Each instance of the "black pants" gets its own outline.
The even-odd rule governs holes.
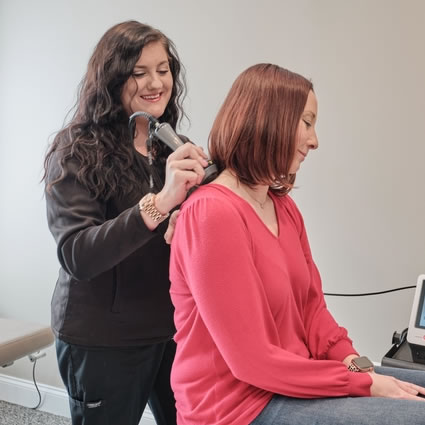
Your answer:
[[[170,372],[175,353],[175,345],[173,341],[140,347],[107,349],[73,345],[57,339],[56,348],[59,368],[62,379],[68,391],[72,421],[72,425],[138,425],[146,405],[148,403],[158,425],[176,425],[175,399],[170,386]]]

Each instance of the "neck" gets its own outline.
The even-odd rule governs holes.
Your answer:
[[[262,209],[264,209],[266,205],[269,198],[268,195],[268,186],[260,185],[258,185],[252,188],[246,185],[242,184],[240,184],[241,189],[247,194],[249,198],[253,201]]]
[[[223,184],[231,189],[253,206],[257,208],[264,209],[268,202],[269,198],[268,194],[269,186],[267,185],[256,185],[252,187],[240,182],[236,176],[230,171],[226,169],[219,176],[215,181],[216,183]]]
[[[134,141],[133,139],[135,149],[140,153],[146,156],[147,154],[147,142],[146,144],[148,137],[148,121],[142,117],[140,117],[136,119],[136,125],[135,134]]]

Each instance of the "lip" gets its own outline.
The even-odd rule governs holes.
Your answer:
[[[304,157],[302,158],[306,158],[307,154],[299,150],[297,151]]]
[[[154,103],[159,101],[160,100],[162,96],[162,92],[160,93],[146,95],[142,95],[140,96],[143,101]]]

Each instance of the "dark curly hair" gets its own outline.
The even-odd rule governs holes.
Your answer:
[[[182,102],[186,90],[183,69],[174,45],[162,32],[148,25],[135,21],[125,21],[114,26],[105,33],[96,46],[88,65],[87,71],[79,86],[77,101],[74,107],[75,111],[69,123],[57,133],[45,157],[43,179],[47,184],[46,190],[50,193],[52,185],[64,179],[64,165],[66,160],[74,158],[79,162],[78,180],[88,188],[95,198],[107,199],[114,194],[127,194],[140,185],[141,171],[134,167],[135,150],[133,144],[133,137],[128,127],[128,116],[121,101],[122,89],[127,80],[132,77],[134,67],[140,57],[143,47],[150,43],[160,41],[164,46],[169,58],[169,65],[173,80],[173,87],[169,102],[159,121],[168,123],[175,129],[183,115]],[[166,158],[170,152],[163,144],[154,143],[155,160],[165,164]],[[49,164],[51,160],[60,161],[61,175],[50,178],[48,174]]]

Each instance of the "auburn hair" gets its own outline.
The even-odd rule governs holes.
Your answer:
[[[277,195],[283,195],[290,191],[295,181],[295,175],[288,174],[294,157],[297,129],[309,92],[314,89],[312,83],[301,75],[272,64],[257,64],[247,69],[237,77],[217,115],[209,136],[209,149],[211,158],[217,166],[220,172],[227,168],[235,174],[239,181],[250,186],[258,184],[268,184]]]

